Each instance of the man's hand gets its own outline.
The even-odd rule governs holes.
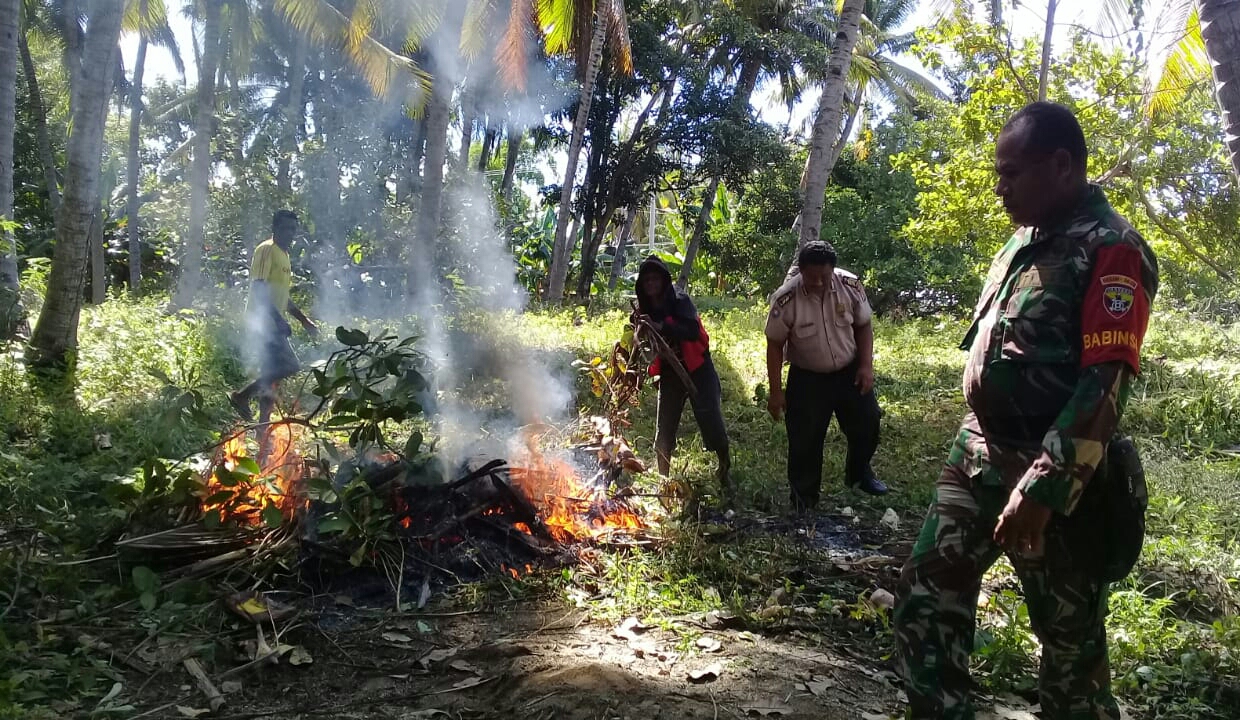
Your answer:
[[[767,401],[767,409],[773,419],[777,422],[781,420],[783,415],[786,410],[786,397],[783,390],[776,388],[771,391]]]
[[[1000,515],[994,533],[994,540],[1010,553],[1025,555],[1040,555],[1043,551],[1045,529],[1051,517],[1052,509],[1026,496],[1017,488],[1011,492],[1008,503]]]
[[[855,383],[861,395],[866,395],[873,389],[874,383],[874,377],[872,365],[862,364],[858,369],[855,378]]]

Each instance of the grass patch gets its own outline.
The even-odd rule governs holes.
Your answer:
[[[0,611],[13,600],[14,610],[0,622],[0,702],[35,707],[51,696],[70,699],[106,691],[111,673],[65,637],[37,635],[30,620],[74,608],[89,613],[135,594],[128,578],[55,565],[56,561],[83,557],[125,525],[132,508],[114,501],[118,488],[147,458],[184,456],[203,447],[230,418],[224,393],[245,379],[234,328],[222,318],[163,314],[160,301],[117,299],[83,314],[81,347],[72,384],[28,375],[17,348],[0,357],[0,575]],[[1137,573],[1115,590],[1109,624],[1117,689],[1135,710],[1148,717],[1233,717],[1237,711],[1240,587],[1240,461],[1227,450],[1240,442],[1240,330],[1169,313],[1155,319],[1146,350],[1145,371],[1124,423],[1140,444],[1152,493],[1147,547]],[[459,601],[485,604],[487,596],[518,598],[556,592],[612,620],[632,615],[682,628],[677,619],[714,610],[729,613],[756,630],[801,634],[812,643],[853,643],[877,660],[891,651],[886,617],[864,601],[877,586],[894,590],[895,567],[852,573],[833,566],[823,551],[793,534],[731,532],[708,513],[666,525],[667,542],[657,553],[635,549],[594,553],[579,567],[521,582],[504,580],[456,592]],[[876,370],[884,436],[874,466],[894,492],[878,500],[842,489],[844,438],[833,428],[825,453],[823,510],[854,509],[865,541],[899,554],[918,527],[964,407],[959,384],[965,355],[955,347],[965,328],[957,319],[876,322]],[[780,515],[786,509],[786,432],[765,413],[764,308],[751,303],[701,301],[721,379],[740,505],[746,510]],[[572,360],[604,354],[619,336],[628,311],[574,309],[456,320],[450,331],[496,336],[491,354],[479,355],[474,376],[485,378],[517,349],[536,353],[556,373],[572,373]],[[1030,690],[1038,653],[1011,570],[1001,562],[990,575],[975,659],[979,679],[991,690]],[[710,498],[715,457],[703,449],[691,413],[685,413],[673,473]],[[625,434],[640,456],[652,457],[655,392],[645,391]],[[156,626],[198,621],[191,591],[144,617]],[[896,538],[872,530],[889,506],[903,521]],[[583,412],[594,403],[579,377],[575,389]],[[498,396],[481,382],[477,402]]]

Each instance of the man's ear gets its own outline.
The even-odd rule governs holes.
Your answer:
[[[1063,148],[1055,149],[1052,157],[1055,169],[1057,175],[1066,180],[1071,178],[1074,173],[1076,165],[1075,161],[1069,151]]]

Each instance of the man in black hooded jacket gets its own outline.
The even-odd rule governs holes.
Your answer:
[[[706,448],[718,455],[717,477],[725,504],[732,502],[734,490],[731,480],[729,442],[722,412],[720,380],[709,353],[709,338],[693,303],[687,294],[676,289],[667,266],[658,257],[650,256],[640,266],[636,284],[639,313],[666,341],[688,373],[696,391],[696,397],[692,397],[679,375],[662,367],[658,358],[649,370],[651,375],[660,377],[657,403],[656,456],[658,471],[665,476],[669,475],[671,458],[676,445],[676,435],[686,400],[691,398],[691,406]]]

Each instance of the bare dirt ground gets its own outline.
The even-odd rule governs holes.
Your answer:
[[[297,642],[310,663],[252,668],[218,684],[227,694],[215,718],[507,718],[512,717],[568,720],[777,717],[792,718],[887,718],[902,712],[893,675],[885,666],[883,648],[873,648],[872,658],[811,645],[807,637],[770,637],[728,628],[728,618],[713,615],[685,620],[701,633],[689,644],[683,631],[642,626],[631,620],[618,624],[593,621],[587,611],[544,601],[535,607],[515,603],[509,611],[377,616],[353,612],[324,614],[316,627],[306,623],[287,632],[280,642]],[[159,700],[148,694],[147,717],[188,717],[208,707],[206,698],[179,667],[170,669]]]

